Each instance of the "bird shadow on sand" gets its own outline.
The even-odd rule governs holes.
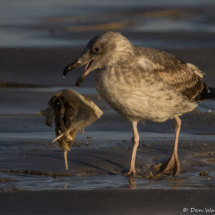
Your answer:
[[[116,166],[117,166],[117,167],[122,169],[121,173],[122,171],[122,173],[128,171],[128,168],[123,165],[120,164],[106,158],[103,158],[98,156],[92,155],[81,153],[76,153],[78,154],[94,158],[99,159],[100,159]]]
[[[85,165],[92,168],[96,169],[100,171],[105,172],[109,174],[113,174],[115,175],[119,174],[114,171],[111,171],[100,167],[92,164],[88,162],[80,161],[73,159],[69,158],[68,161],[73,162],[79,164]],[[41,157],[52,158],[62,160],[62,164],[63,162],[63,158],[57,157],[58,156],[44,155],[40,155],[30,154],[38,157]],[[92,156],[91,157],[102,159],[108,161],[107,159],[99,158],[101,157]],[[90,155],[83,154],[79,153],[75,153],[77,154],[86,156],[90,156]],[[113,164],[115,164],[114,161]]]

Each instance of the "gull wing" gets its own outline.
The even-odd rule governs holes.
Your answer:
[[[152,72],[162,79],[165,83],[172,86],[183,95],[187,97],[191,101],[198,101],[201,99],[205,99],[200,96],[202,92],[205,96],[209,91],[207,85],[202,81],[203,73],[195,66],[191,64],[184,62],[173,55],[169,53],[161,51],[155,49],[147,48],[135,47],[135,49],[137,56],[140,56],[138,60],[140,65],[146,70]]]

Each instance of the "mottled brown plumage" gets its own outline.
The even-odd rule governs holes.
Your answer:
[[[185,63],[184,62],[173,55],[169,53],[161,51],[155,49],[147,48],[135,47],[136,54],[143,57],[143,58],[148,60],[148,61],[153,64],[157,67],[150,70],[150,71],[154,73],[158,76],[162,78],[164,82],[172,86],[181,93],[189,99],[189,101],[199,101],[197,97],[202,91],[204,92],[208,92],[208,89],[206,85],[202,80],[200,76],[198,76],[190,65]],[[195,69],[199,69],[197,68],[195,67]]]

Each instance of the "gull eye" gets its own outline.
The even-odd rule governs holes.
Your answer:
[[[97,47],[96,47],[92,49],[93,54],[94,53],[98,53],[99,52],[99,48]]]

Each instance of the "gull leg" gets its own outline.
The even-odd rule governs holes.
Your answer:
[[[177,151],[178,147],[178,142],[181,125],[181,121],[179,117],[175,115],[175,121],[174,125],[175,129],[175,140],[173,152],[170,158],[162,163],[156,165],[152,167],[158,175],[176,175],[179,173],[180,169],[180,164]]]
[[[128,173],[126,173],[127,176],[131,175],[135,175],[136,173],[135,167],[135,163],[137,148],[139,144],[139,136],[137,126],[137,122],[132,122],[133,131],[133,135],[132,142],[133,146],[131,158],[130,165]]]

